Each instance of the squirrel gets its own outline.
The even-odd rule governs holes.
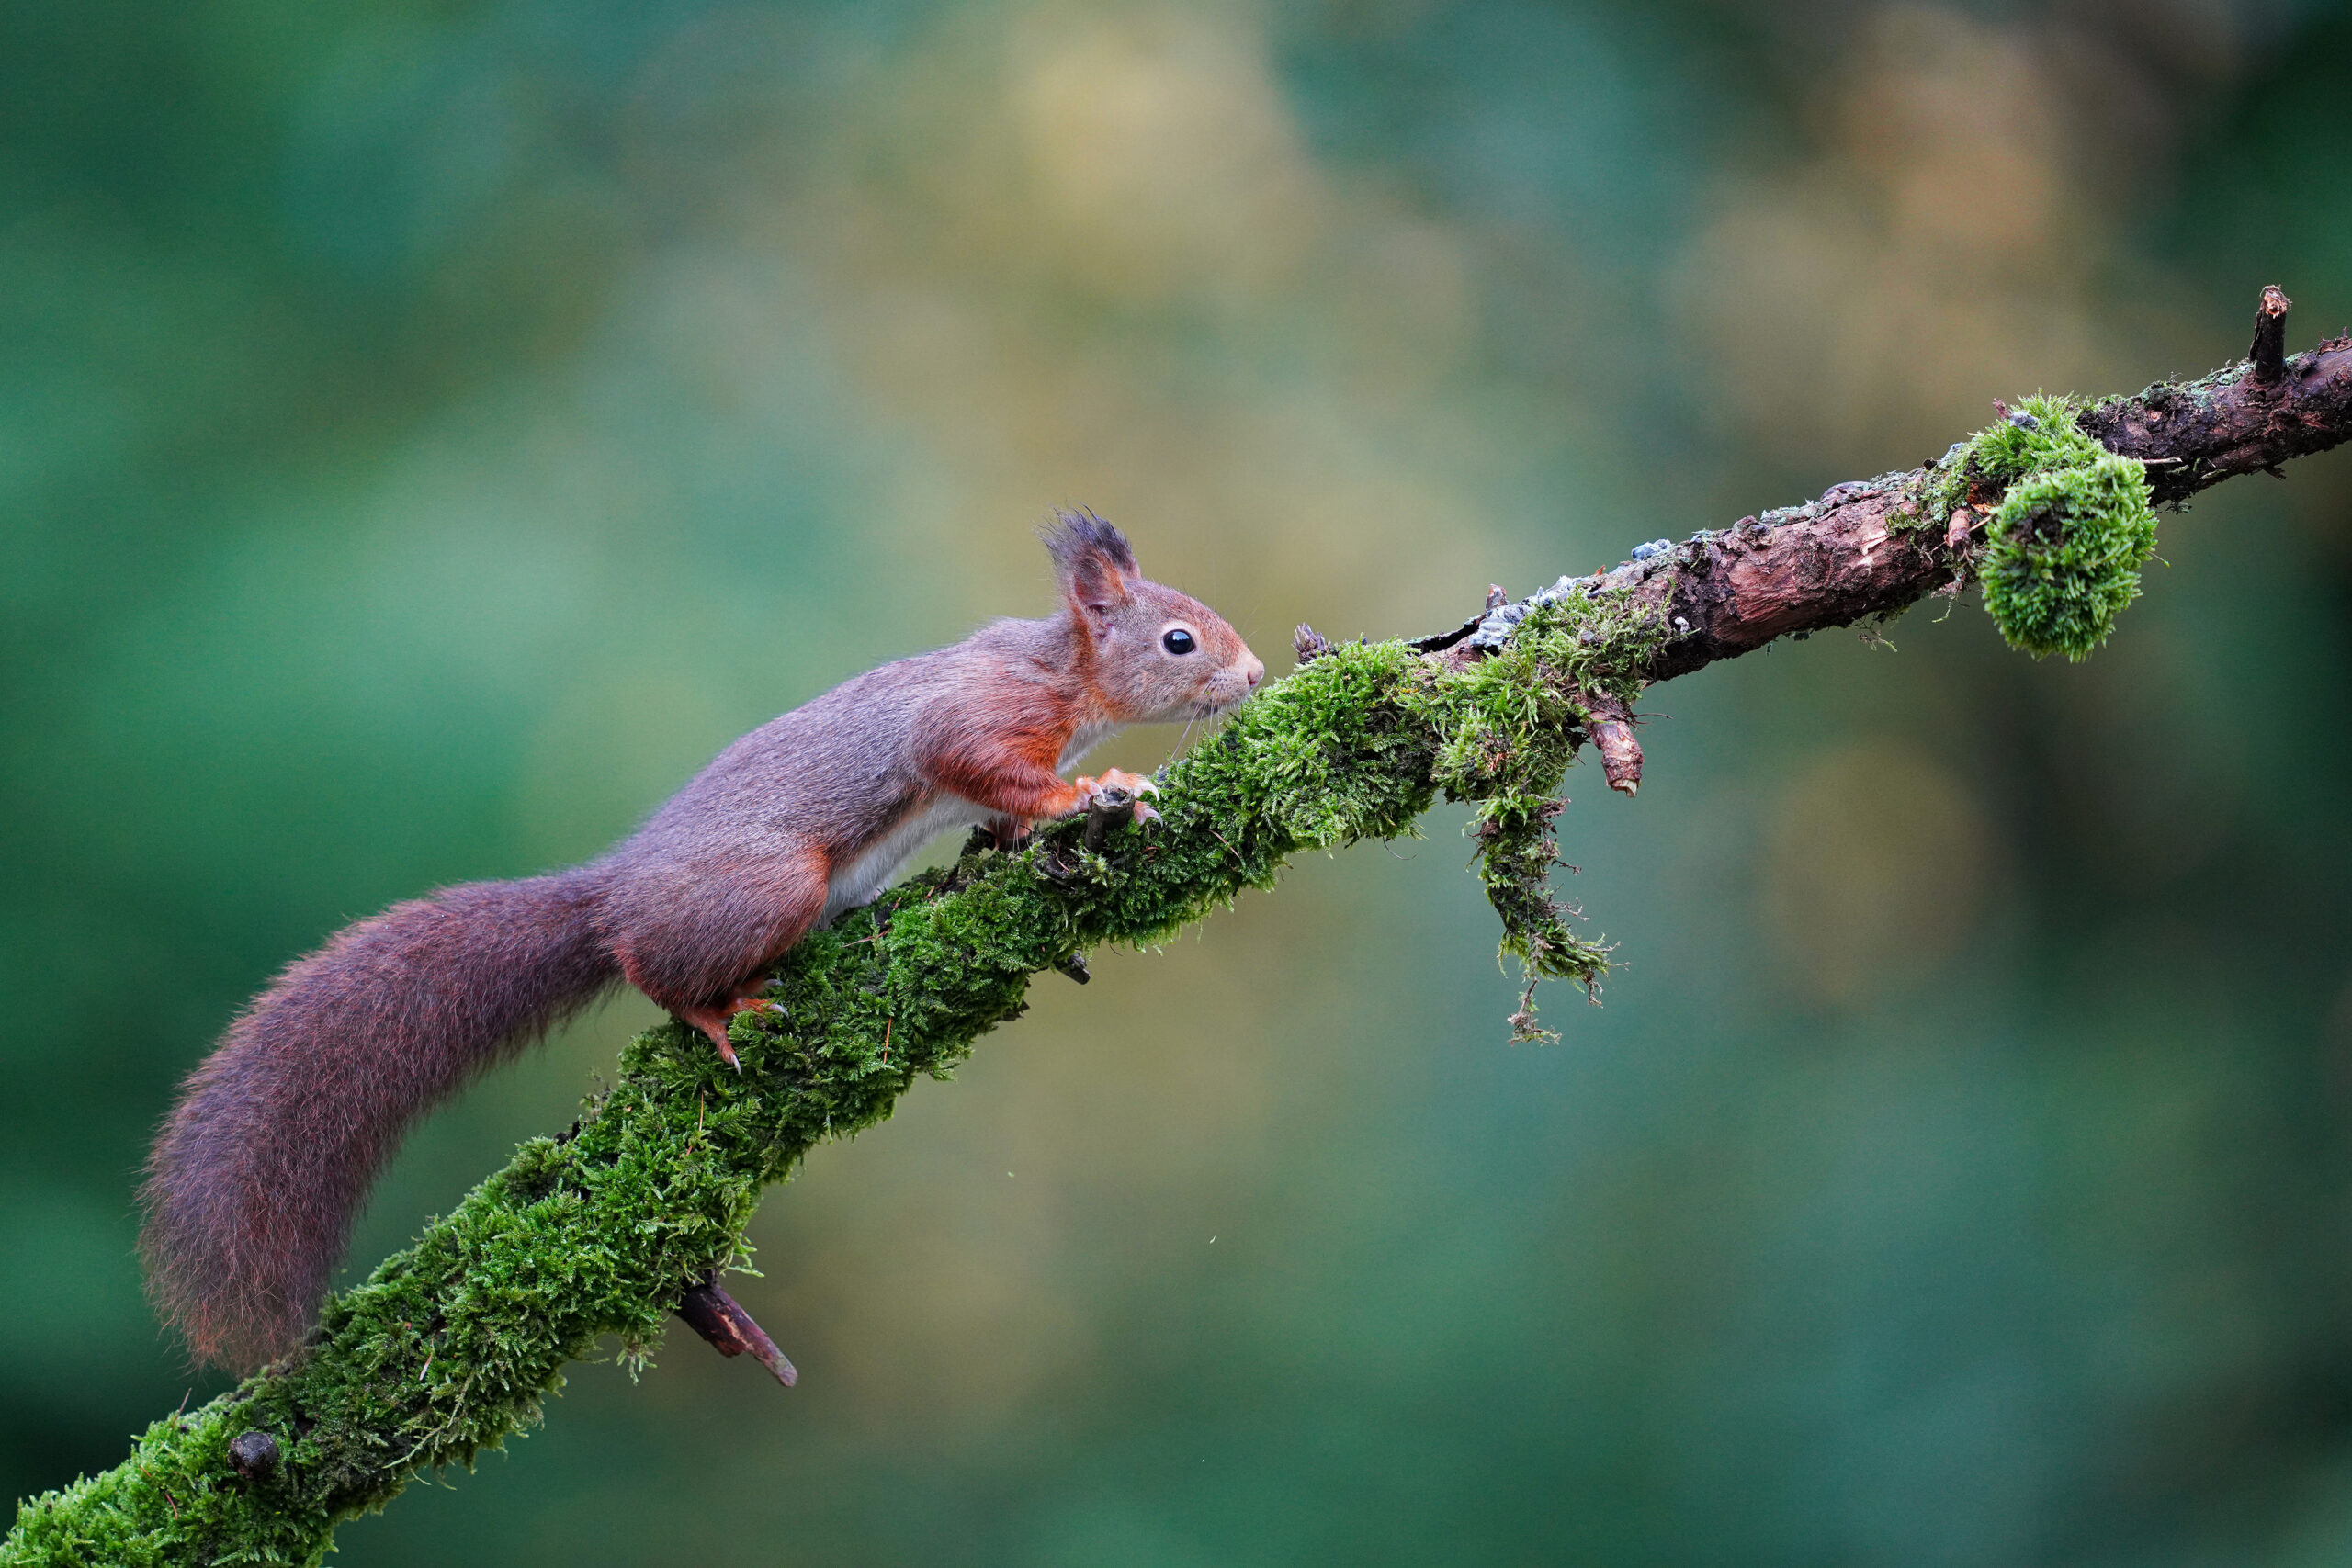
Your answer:
[[[1126,537],[1091,512],[1063,512],[1045,533],[1064,602],[1053,617],[999,620],[954,646],[899,660],[854,678],[736,740],[616,848],[585,865],[540,876],[450,886],[353,924],[288,967],[231,1022],[215,1051],[190,1074],[146,1164],[142,1245],[153,1298],[200,1359],[246,1371],[293,1350],[309,1329],[368,1187],[411,1122],[491,1065],[510,1057],[624,980],[705,1035],[730,1065],[729,1018],[760,1005],[767,970],[810,931],[876,897],[904,862],[939,833],[987,823],[1009,842],[1035,823],[1133,795],[1137,820],[1151,818],[1149,781],[1117,770],[1065,781],[1059,772],[1125,723],[1210,717],[1249,696],[1266,670],[1230,626],[1197,600],[1143,578]]]

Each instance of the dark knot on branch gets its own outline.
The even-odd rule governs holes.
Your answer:
[[[281,1457],[279,1446],[273,1435],[257,1429],[249,1429],[232,1440],[228,1449],[229,1462],[242,1481],[252,1483],[266,1480],[277,1472]]]

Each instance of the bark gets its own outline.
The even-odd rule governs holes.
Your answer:
[[[1788,513],[1745,518],[1718,536],[1686,547],[1690,558],[1679,572],[1649,571],[1642,588],[1663,603],[1677,634],[1645,674],[1653,681],[1686,674],[1719,660],[1750,652],[1784,635],[1832,628],[1894,614],[1951,582],[1963,564],[1962,529],[1921,529],[1905,511],[1926,470],[1844,484]],[[2352,339],[2340,339],[2280,361],[2278,374],[2267,380],[2252,361],[2191,385],[2163,384],[2099,403],[2082,416],[2082,428],[2112,451],[2145,462],[2154,502],[2176,505],[2216,483],[2334,447],[2352,434]]]

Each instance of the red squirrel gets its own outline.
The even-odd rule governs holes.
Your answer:
[[[1065,782],[1058,772],[1125,723],[1208,717],[1241,701],[1263,680],[1264,666],[1227,623],[1193,598],[1142,578],[1125,536],[1091,513],[1063,513],[1046,536],[1064,604],[1049,619],[996,621],[957,645],[897,660],[855,678],[736,740],[632,835],[600,859],[560,874],[448,887],[353,924],[286,970],[238,1016],[185,1086],[147,1164],[143,1243],[153,1298],[200,1357],[243,1371],[292,1350],[309,1327],[368,1186],[411,1122],[485,1067],[514,1054],[623,979],[701,1032],[729,1064],[729,1019],[758,1002],[765,971],[814,928],[876,896],[910,855],[941,832],[989,822],[1006,833],[1082,809],[1110,788],[1133,791],[1139,818],[1149,782],[1116,770]]]

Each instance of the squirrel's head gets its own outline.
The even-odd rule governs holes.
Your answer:
[[[1264,677],[1265,667],[1227,623],[1194,598],[1143,578],[1127,540],[1118,529],[1088,511],[1061,512],[1045,535],[1072,620],[1088,642],[1091,677],[1120,722],[1173,721],[1213,716],[1249,697]]]

